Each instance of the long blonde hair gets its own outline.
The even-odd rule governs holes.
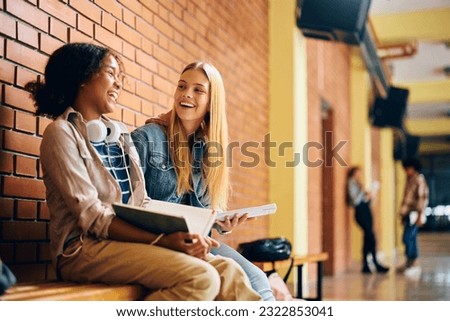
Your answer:
[[[222,78],[219,72],[212,64],[202,61],[198,61],[190,64],[185,67],[181,74],[191,69],[203,71],[208,79],[210,87],[209,94],[209,112],[207,113],[196,134],[203,136],[207,145],[207,149],[202,164],[202,169],[206,183],[203,187],[207,189],[211,202],[212,209],[226,209],[229,195],[229,170],[225,163],[226,159],[226,149],[228,145],[228,128],[226,114],[225,90]],[[168,132],[171,154],[177,175],[177,193],[181,195],[188,192],[193,191],[192,182],[192,171],[191,166],[193,163],[191,149],[187,148],[188,138],[175,111],[175,105],[171,114]]]

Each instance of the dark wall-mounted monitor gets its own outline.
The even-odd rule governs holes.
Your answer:
[[[412,157],[418,157],[419,155],[420,137],[404,133],[404,135],[399,139],[394,139],[394,148],[393,155],[395,160],[401,160],[406,159]]]
[[[376,127],[382,127],[403,128],[403,122],[406,111],[408,97],[409,95],[409,90],[404,88],[400,88],[391,86],[388,91],[388,95],[386,99],[380,97],[376,97],[375,102],[373,106],[371,111],[372,125]]]
[[[305,37],[309,37],[326,40],[343,42],[347,44],[356,45],[362,42],[363,37],[365,30],[367,18],[371,0],[297,0],[297,25],[303,33]]]

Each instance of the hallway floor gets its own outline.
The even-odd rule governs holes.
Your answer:
[[[357,270],[333,277],[325,276],[323,280],[323,301],[360,301],[364,300],[373,301],[394,301],[398,300],[407,301],[437,301],[450,300],[450,232],[421,232],[419,235],[419,257],[421,269],[417,269],[408,275],[396,274],[395,267],[391,264],[391,271],[384,275],[375,273],[367,275],[361,273]]]

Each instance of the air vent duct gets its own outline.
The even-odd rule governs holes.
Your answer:
[[[373,38],[371,29],[369,24],[367,24],[366,31],[364,34],[362,43],[360,45],[361,53],[365,64],[375,88],[376,94],[379,97],[386,98],[388,94],[389,88],[389,80],[383,64],[377,53],[377,48]]]

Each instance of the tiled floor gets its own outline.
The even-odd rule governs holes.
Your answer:
[[[397,300],[412,301],[435,301],[450,300],[450,232],[438,233],[423,232],[425,233],[419,233],[419,240],[420,262],[421,270],[415,271],[409,275],[396,274],[394,268],[387,274],[383,275],[377,274],[365,275],[357,271],[334,277],[325,276],[323,282],[323,300],[356,301],[366,300],[375,301],[393,301]]]

